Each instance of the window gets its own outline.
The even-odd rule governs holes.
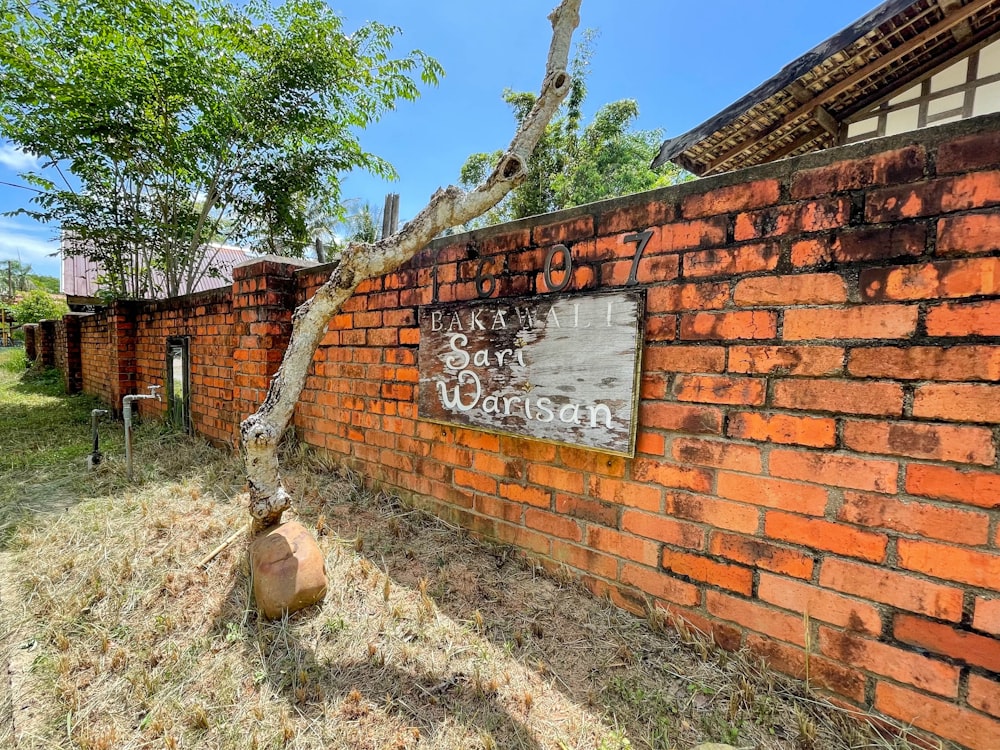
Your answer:
[[[166,366],[167,414],[169,421],[174,427],[187,433],[191,433],[189,401],[190,397],[189,380],[189,339],[185,337],[171,337],[167,339]]]

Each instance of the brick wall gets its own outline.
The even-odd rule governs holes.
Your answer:
[[[1000,734],[1000,469],[1000,117],[993,116],[849,147],[437,241],[400,271],[365,283],[334,320],[318,351],[294,420],[303,440],[331,451],[417,503],[483,536],[515,544],[551,566],[567,566],[595,591],[638,613],[651,601],[689,619],[729,648],[747,645],[790,674],[804,675],[838,702],[868,707],[969,748],[991,748]],[[483,268],[497,276],[493,297],[545,293],[544,256],[555,243],[565,243],[573,260],[571,290],[620,289],[633,277],[648,295],[636,458],[632,459],[420,421],[416,410],[419,305],[477,298],[476,272]],[[231,336],[233,370],[232,405],[226,404],[226,373],[211,361],[221,410],[213,439],[232,435],[239,417],[256,404],[287,340],[292,296],[304,300],[330,269],[299,271],[267,261],[240,271],[234,284]],[[119,322],[139,321],[118,340],[135,339],[135,389],[161,377],[167,322],[148,310]],[[187,319],[194,340],[208,335],[209,307]],[[638,259],[636,232],[653,233]]]

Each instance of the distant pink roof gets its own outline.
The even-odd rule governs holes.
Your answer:
[[[68,296],[91,297],[99,296],[97,278],[100,274],[99,266],[84,256],[67,254],[64,250],[62,260],[60,291]],[[250,254],[239,247],[215,244],[209,246],[215,253],[211,260],[212,265],[218,269],[220,276],[205,274],[192,291],[197,292],[232,285],[232,267],[253,258]],[[73,241],[63,238],[62,244],[64,248]]]

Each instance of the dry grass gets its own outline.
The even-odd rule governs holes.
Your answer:
[[[93,475],[78,472],[89,446],[49,476],[32,468],[35,496],[68,491],[53,511],[11,525],[0,632],[15,660],[13,707],[16,748],[437,748],[567,749],[684,748],[709,740],[756,748],[901,748],[813,699],[800,685],[772,675],[749,657],[715,651],[694,634],[677,635],[658,618],[643,622],[590,597],[568,581],[546,576],[506,548],[484,545],[364,484],[360,478],[308,452],[291,450],[289,481],[299,499],[299,520],[317,531],[331,583],[326,602],[281,622],[263,622],[252,607],[243,539],[229,547],[203,571],[194,563],[245,520],[237,459],[149,424],[140,430],[136,459],[144,478],[135,484],[124,483],[122,462],[113,456]],[[0,447],[17,451],[1,434]]]

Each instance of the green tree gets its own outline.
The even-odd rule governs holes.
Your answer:
[[[217,238],[273,253],[301,254],[307,242],[307,197],[322,196],[330,204],[339,200],[339,175],[356,167],[392,178],[392,166],[361,147],[357,134],[400,101],[418,97],[420,82],[435,84],[442,72],[437,62],[418,51],[393,58],[392,43],[399,29],[372,21],[348,35],[340,19],[322,0],[288,0],[274,9],[264,0],[97,0],[0,0],[0,134],[41,160],[44,166],[68,171],[72,177],[59,184],[37,172],[22,175],[39,193],[26,213],[42,221],[60,222],[71,252],[88,256],[104,268],[104,283],[111,296],[143,296],[158,290],[171,295],[190,291],[209,268],[205,261],[206,243]]]
[[[662,130],[634,130],[630,128],[639,114],[638,104],[629,98],[602,106],[589,124],[581,128],[583,106],[587,95],[586,80],[595,37],[593,29],[583,35],[571,65],[573,80],[572,88],[559,113],[547,127],[527,166],[527,179],[493,210],[472,225],[479,226],[537,215],[603,199],[642,191],[691,179],[692,175],[672,164],[655,171],[649,167],[663,139]],[[500,159],[501,151],[472,154],[462,166],[459,179],[465,187],[478,183]],[[502,98],[512,109],[516,122],[520,125],[534,104],[535,94],[507,89]]]
[[[46,292],[39,290],[33,290],[28,292],[12,305],[16,322],[21,325],[28,323],[36,323],[42,320],[46,320],[60,318],[69,312],[69,308],[64,301],[54,298]]]

